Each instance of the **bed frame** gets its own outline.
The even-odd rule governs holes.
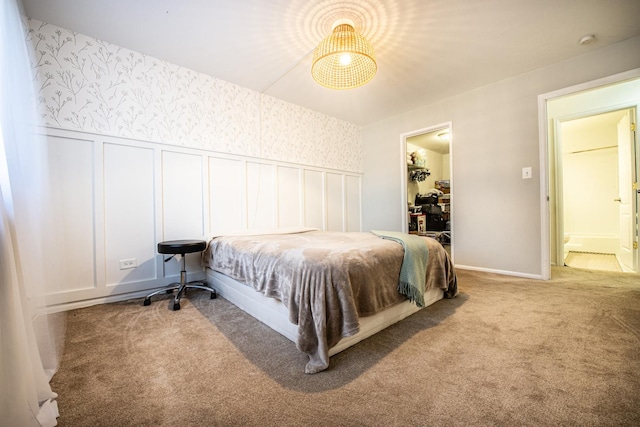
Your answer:
[[[223,297],[258,320],[262,322],[295,343],[297,339],[297,326],[288,320],[288,311],[284,305],[276,299],[266,297],[252,288],[216,271],[207,268],[207,276],[208,284],[215,289]],[[338,344],[329,350],[330,357],[346,349],[420,310],[416,305],[407,300],[375,315],[360,318],[360,331],[355,335],[341,339]],[[437,288],[430,288],[424,294],[425,306],[428,306],[444,298],[444,290]]]

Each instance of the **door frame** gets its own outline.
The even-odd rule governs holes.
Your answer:
[[[450,183],[450,227],[451,241],[450,248],[451,252],[450,255],[453,262],[454,258],[454,222],[453,217],[454,205],[453,201],[454,197],[454,187],[455,183],[453,178],[454,174],[453,163],[453,126],[451,120],[450,121],[404,133],[400,135],[400,148],[401,152],[400,159],[401,164],[400,166],[401,202],[400,206],[401,210],[401,218],[406,218],[408,214],[408,203],[407,196],[408,192],[407,181],[407,164],[406,160],[407,150],[407,139],[422,134],[448,129],[449,133],[449,157]],[[402,232],[408,233],[408,221],[402,220]]]
[[[550,173],[551,169],[550,160],[549,133],[554,131],[549,129],[549,122],[547,108],[547,102],[553,99],[607,86],[640,78],[640,68],[631,70],[584,83],[568,87],[547,93],[538,95],[539,164],[540,168],[540,204],[541,232],[540,238],[541,244],[541,276],[543,280],[549,280],[551,276],[550,242],[551,238],[550,219],[551,212],[550,205]]]

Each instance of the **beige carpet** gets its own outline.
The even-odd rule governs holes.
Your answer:
[[[565,260],[565,265],[569,267],[617,272],[621,272],[623,271],[615,255],[614,254],[592,253],[570,251]]]
[[[145,308],[140,300],[97,306],[68,312],[66,348],[59,372],[53,377],[52,388],[59,394],[60,426],[540,426],[640,426],[640,278],[636,275],[558,268],[553,270],[554,280],[547,282],[459,270],[460,297],[441,301],[332,358],[330,370],[314,375],[304,375],[305,357],[296,350],[294,344],[252,318],[223,299],[210,300],[208,292],[192,292],[180,311],[172,312],[169,300],[155,301]]]

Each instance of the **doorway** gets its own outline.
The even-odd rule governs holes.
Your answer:
[[[548,280],[551,276],[551,265],[564,266],[564,195],[562,149],[558,145],[558,139],[562,137],[562,124],[578,119],[584,119],[609,113],[628,111],[631,130],[627,130],[629,148],[617,150],[619,144],[627,144],[623,141],[616,141],[616,151],[628,155],[629,164],[628,173],[615,173],[613,179],[616,190],[631,189],[625,190],[629,201],[627,205],[630,210],[618,209],[618,224],[620,228],[617,233],[621,241],[627,236],[627,242],[621,242],[621,246],[625,246],[629,249],[627,256],[631,258],[625,271],[638,272],[640,258],[638,248],[638,228],[639,196],[637,185],[640,168],[640,151],[637,133],[633,129],[638,120],[640,101],[640,68],[539,96],[541,159],[541,173],[542,261],[542,277]],[[592,215],[593,203],[581,211],[582,216]],[[619,194],[611,199],[612,204],[618,203],[616,199],[624,197]],[[609,251],[616,253],[616,261],[621,256],[621,250]],[[580,243],[579,239],[570,238],[569,243]],[[629,227],[632,232],[624,231],[621,227]],[[605,201],[603,196],[598,199],[601,203]],[[600,166],[593,166],[591,173],[596,169]],[[620,122],[619,126],[627,126]],[[615,133],[623,134],[622,130]]]
[[[403,165],[402,169],[403,199],[403,214],[407,219],[403,227],[404,232],[432,237],[439,241],[443,246],[453,257],[452,250],[453,235],[452,218],[451,143],[452,137],[451,123],[447,123],[401,135],[401,142]]]
[[[634,260],[633,243],[635,239],[636,230],[632,206],[635,201],[632,186],[635,174],[633,124],[636,115],[634,107],[600,113],[577,118],[557,119],[556,166],[558,173],[558,259],[558,264],[570,267],[622,272],[634,272],[638,269]]]

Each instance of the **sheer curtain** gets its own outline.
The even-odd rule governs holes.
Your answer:
[[[0,5],[0,256],[0,424],[8,426],[53,426],[57,424],[58,411],[55,393],[51,390],[49,382],[57,366],[57,353],[49,320],[44,312],[46,279],[43,271],[52,263],[45,255],[53,249],[48,234],[48,215],[49,197],[47,173],[47,153],[43,140],[37,136],[33,125],[36,119],[35,99],[32,90],[32,80],[24,29],[20,15],[20,0],[1,0]]]

